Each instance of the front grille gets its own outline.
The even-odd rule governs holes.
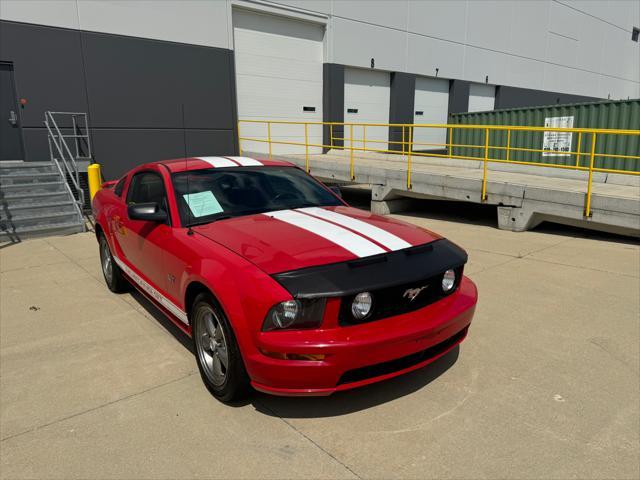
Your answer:
[[[456,270],[456,284],[450,292],[444,293],[441,287],[442,279],[444,272],[421,281],[403,284],[398,286],[380,289],[371,291],[373,299],[373,308],[369,316],[362,320],[356,320],[351,313],[351,306],[355,295],[346,296],[342,298],[339,316],[339,323],[343,326],[349,326],[368,322],[403,314],[418,310],[437,301],[454,292],[458,287],[464,269],[460,266]],[[416,297],[411,299],[411,290],[420,290]]]
[[[456,334],[440,343],[421,351],[393,360],[377,364],[346,371],[339,379],[338,385],[357,382],[396,372],[416,365],[422,362],[435,357],[446,351],[464,339],[467,333],[468,327],[466,327]]]

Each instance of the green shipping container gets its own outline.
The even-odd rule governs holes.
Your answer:
[[[573,128],[587,128],[633,130],[640,130],[640,99],[620,101],[608,101],[534,107],[454,114],[450,115],[450,124],[483,125],[503,125],[544,127],[546,119],[547,125],[564,126],[571,121]],[[598,134],[596,142],[596,154],[604,154],[640,156],[640,135],[624,135]],[[454,147],[453,155],[484,158],[484,129],[453,129],[453,144],[477,146],[482,148],[464,147]],[[508,160],[576,166],[576,155],[551,152],[544,156],[542,152],[514,151],[510,150]],[[510,148],[537,149],[544,149],[544,132],[511,131]],[[601,157],[595,156],[594,167],[600,168],[630,171],[640,171],[640,159]],[[578,143],[579,133],[562,134],[562,140],[556,144],[563,151],[570,147],[571,152],[591,153],[592,134],[582,133],[579,146]],[[507,130],[490,132],[490,146],[507,147]],[[507,160],[506,149],[490,149],[488,158]],[[589,167],[589,155],[580,155],[579,166]],[[547,137],[547,146],[553,142],[553,138]],[[561,119],[557,117],[569,117]]]

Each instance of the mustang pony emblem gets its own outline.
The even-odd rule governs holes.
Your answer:
[[[426,285],[421,287],[408,289],[404,292],[403,297],[404,298],[408,298],[410,302],[411,301],[415,300],[420,293],[430,285]]]

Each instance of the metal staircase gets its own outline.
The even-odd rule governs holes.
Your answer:
[[[47,130],[50,154],[50,162],[0,161],[0,243],[9,242],[17,242],[27,237],[81,232],[85,230],[83,211],[85,204],[85,193],[80,183],[80,173],[78,169],[78,161],[91,159],[91,150],[86,113],[54,112],[46,111],[44,124]]]

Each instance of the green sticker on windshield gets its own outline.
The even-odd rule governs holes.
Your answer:
[[[221,206],[211,191],[197,192],[199,193],[184,194],[183,197],[190,209],[192,213],[195,217],[201,217],[216,214],[222,212],[223,210]]]

